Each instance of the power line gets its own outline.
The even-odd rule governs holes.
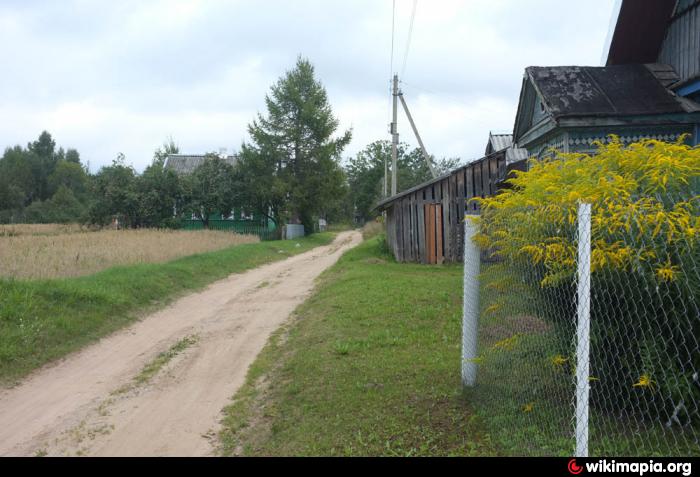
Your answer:
[[[395,37],[395,22],[396,0],[393,0],[392,5],[392,15],[391,38],[390,61],[390,66],[388,88],[387,92],[389,93],[388,97],[389,97],[387,105],[387,120],[390,121],[391,115],[391,78],[393,74],[394,51]]]
[[[392,5],[392,16],[391,39],[391,47],[390,70],[390,74],[390,79],[393,74],[394,47],[395,35],[395,14],[396,0],[393,0]]]
[[[403,64],[401,73],[401,77],[403,77],[405,72],[409,50],[410,48],[412,34],[414,25],[414,21],[416,12],[417,2],[419,0],[414,0],[413,3],[408,33],[405,51],[404,53]]]

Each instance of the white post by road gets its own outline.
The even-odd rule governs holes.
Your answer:
[[[467,214],[464,221],[464,279],[463,302],[462,343],[462,384],[469,387],[474,386],[476,381],[477,367],[475,360],[478,352],[477,345],[478,322],[479,316],[479,284],[480,262],[480,250],[472,239],[478,231],[478,227]]]
[[[578,211],[578,255],[577,326],[576,375],[576,457],[588,457],[589,393],[590,384],[589,380],[590,374],[590,324],[591,238],[591,204],[580,203]]]

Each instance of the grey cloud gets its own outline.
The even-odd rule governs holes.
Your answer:
[[[157,2],[135,1],[73,1],[4,1],[0,6],[0,63],[5,71],[0,77],[0,112],[8,111],[22,118],[0,117],[0,148],[33,139],[42,129],[53,125],[59,143],[79,149],[94,164],[107,164],[120,150],[140,168],[148,162],[154,148],[169,134],[180,133],[175,139],[193,151],[237,146],[246,136],[245,123],[264,107],[263,98],[270,85],[293,64],[298,53],[311,59],[337,108],[343,125],[355,125],[355,138],[347,154],[353,153],[372,140],[386,137],[391,1],[265,0],[253,1]],[[480,153],[489,129],[506,130],[512,127],[523,68],[531,64],[594,64],[600,57],[613,0],[565,3],[558,0],[423,1],[419,1],[404,87],[417,114],[441,114],[439,108],[418,107],[425,102],[444,108],[455,107],[449,126],[422,116],[419,122],[435,154],[474,157]],[[398,0],[395,70],[401,68],[411,1]],[[98,116],[93,125],[58,114],[62,111],[85,111]],[[73,141],[67,145],[61,135]]]

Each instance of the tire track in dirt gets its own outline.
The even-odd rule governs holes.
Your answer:
[[[347,250],[362,241],[359,232],[345,232],[338,235],[333,243],[214,283],[201,292],[185,296],[166,308],[54,364],[42,368],[16,387],[0,391],[0,455],[113,455],[132,456],[209,455],[213,452],[222,409],[244,381],[248,368],[273,332],[286,321],[292,312],[312,291],[315,279]],[[134,385],[134,378],[148,362],[187,336],[197,336],[197,341],[174,357],[146,384]]]

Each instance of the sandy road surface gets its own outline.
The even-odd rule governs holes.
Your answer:
[[[43,368],[16,387],[0,390],[0,455],[207,455],[213,452],[222,409],[243,382],[248,368],[273,332],[309,294],[317,275],[337,261],[341,254],[361,241],[359,232],[344,232],[332,244],[216,282],[203,291],[181,298],[170,306],[53,365]],[[135,385],[134,380],[144,366],[184,337],[196,336],[196,342],[179,354],[145,384]]]

